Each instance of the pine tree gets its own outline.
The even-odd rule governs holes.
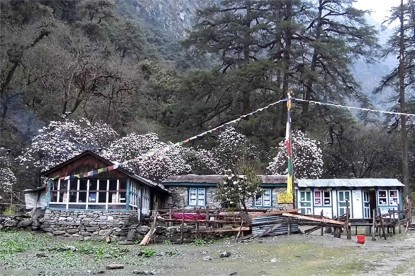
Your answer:
[[[389,87],[395,88],[397,92],[398,106],[395,106],[396,110],[404,113],[408,112],[407,105],[407,101],[415,98],[415,21],[415,11],[414,2],[410,0],[405,1],[401,0],[400,6],[391,9],[391,14],[387,21],[390,24],[394,22],[398,22],[399,26],[395,28],[393,33],[383,50],[384,57],[391,55],[397,56],[398,62],[397,66],[387,75],[383,78],[380,85],[375,91],[375,93],[381,92],[384,88]],[[409,159],[408,124],[410,121],[406,116],[402,115],[397,119],[400,123],[402,162],[402,176],[403,182],[409,189]]]

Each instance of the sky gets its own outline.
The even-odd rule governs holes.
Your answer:
[[[389,11],[391,7],[400,5],[400,0],[357,0],[354,5],[355,7],[360,9],[371,10],[372,12],[371,17],[376,21],[380,23],[384,21],[387,17],[389,13]]]

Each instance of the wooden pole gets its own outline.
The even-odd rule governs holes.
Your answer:
[[[398,203],[398,211],[397,215],[398,219],[397,217],[398,223],[398,231],[400,235],[401,233],[401,222],[400,217],[401,213],[400,209],[400,205]]]
[[[180,234],[181,236],[180,235],[181,245],[183,242],[183,236],[184,220],[184,207],[183,205],[182,216],[182,220],[180,230]]]
[[[376,240],[375,236],[376,232],[375,234],[376,228],[376,209],[373,209],[372,214],[372,218],[373,216],[372,221],[373,219],[372,230],[372,241],[375,241]]]
[[[321,227],[321,236],[325,235],[323,234],[324,232],[324,227]],[[321,210],[320,214],[323,218],[323,210]]]
[[[381,227],[383,236],[385,240],[387,239],[385,231],[384,223],[383,218],[381,212],[379,212],[380,222]]]
[[[345,227],[347,238],[349,241],[351,238],[351,228],[349,224],[350,224],[349,221],[350,215],[349,202],[346,198],[346,216]]]

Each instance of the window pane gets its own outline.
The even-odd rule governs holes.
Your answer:
[[[51,202],[57,202],[57,194],[59,193],[55,192],[51,192]]]
[[[80,182],[80,188],[78,189],[83,190],[87,190],[87,179],[81,179]]]
[[[311,201],[311,192],[306,192],[306,201]]]
[[[53,181],[51,184],[51,190],[57,190],[58,188],[58,181]]]
[[[98,198],[98,202],[101,203],[106,203],[107,197],[107,193],[105,192],[99,192],[98,195],[99,193]]]
[[[67,196],[68,196],[67,192],[59,192],[59,202],[64,202],[66,203],[68,199]]]
[[[94,203],[96,202],[97,195],[96,192],[90,192],[89,195],[89,200],[87,201]]]
[[[60,190],[67,190],[68,185],[67,187],[67,185],[68,181],[66,180],[61,180],[60,185]]]
[[[90,185],[89,189],[90,191],[93,190],[97,190],[97,180],[95,179],[91,179],[90,181]]]
[[[117,189],[117,180],[110,180],[109,183],[110,181],[109,186],[109,190],[111,190],[116,191]]]
[[[99,182],[99,190],[105,190],[106,192],[107,188],[107,180],[105,179],[100,179]]]
[[[76,179],[71,179],[70,182],[70,190],[77,190],[77,186],[78,180]]]
[[[79,192],[79,202],[86,202],[86,194],[88,194],[84,191],[85,192]]]
[[[345,192],[345,199],[350,200],[350,193],[349,192]]]
[[[120,192],[120,196],[119,201],[121,203],[126,203],[126,192]]]
[[[70,192],[69,195],[69,202],[76,202],[77,194],[77,192]]]
[[[343,192],[339,192],[339,201],[344,201],[344,193]]]
[[[122,179],[118,182],[120,182],[120,190],[124,190],[127,189],[127,181],[124,179]]]

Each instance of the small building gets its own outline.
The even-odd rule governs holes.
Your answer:
[[[93,239],[100,240],[107,237],[118,239],[126,237],[128,232],[147,216],[150,215],[150,211],[158,208],[162,208],[168,194],[163,186],[135,174],[104,158],[90,151],[86,151],[42,173],[43,177],[47,178],[47,186],[25,191],[26,209],[45,208],[44,216],[40,222],[40,229],[45,232],[51,233],[56,236],[62,235],[75,237],[82,240]]]
[[[46,186],[42,186],[37,188],[31,189],[27,189],[23,191],[25,200],[25,209],[28,210],[36,209],[37,208],[44,209],[46,208],[48,203],[47,196],[47,188]]]
[[[42,173],[42,176],[49,179],[46,191],[47,195],[47,209],[72,210],[126,210],[137,211],[143,216],[149,215],[150,210],[155,208],[154,203],[162,205],[167,195],[167,191],[160,185],[147,179],[137,175],[121,167],[111,170],[104,169],[116,164],[90,151],[86,151],[81,154],[70,159]],[[78,177],[73,177],[73,175],[78,175]],[[65,176],[69,176],[63,179],[61,178]]]
[[[166,179],[162,183],[170,194],[167,204],[168,208],[176,208],[180,209],[184,208],[188,209],[207,208],[221,208],[221,202],[216,198],[217,184],[224,180],[224,175],[201,175],[190,174],[186,175],[181,175],[171,176]],[[281,210],[286,209],[291,209],[293,205],[287,204],[278,204],[277,199],[278,193],[285,193],[286,191],[287,180],[286,176],[276,175],[259,175],[261,182],[262,193],[248,200],[247,207],[251,209],[277,209]]]
[[[320,215],[322,211],[324,216],[331,218],[339,217],[346,213],[347,204],[349,204],[350,210],[350,217],[353,219],[367,219],[372,218],[372,209],[380,210],[383,214],[388,212],[388,210],[402,210],[402,197],[404,185],[396,179],[385,179],[371,178],[369,179],[297,179],[296,204],[302,214],[309,214]]]

